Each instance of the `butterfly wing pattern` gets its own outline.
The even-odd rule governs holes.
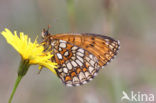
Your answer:
[[[44,39],[44,42],[47,42],[44,45],[45,49],[51,46],[54,55],[52,59],[52,61],[56,62],[58,64],[58,68],[56,69],[55,69],[59,78],[63,81],[62,82],[68,86],[78,86],[86,83],[93,79],[97,74],[100,69],[111,61],[115,56],[116,55],[120,45],[119,46],[119,41],[117,41],[111,38],[111,37],[95,34],[86,33],[82,34],[77,34],[70,33],[66,34],[59,34],[47,36],[48,37]]]

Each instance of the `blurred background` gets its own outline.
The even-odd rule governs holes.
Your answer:
[[[111,63],[101,70],[97,77],[92,81],[85,85],[78,87],[65,87],[57,76],[47,69],[42,70],[41,74],[38,74],[37,66],[31,66],[31,67],[26,75],[22,80],[16,92],[12,103],[123,103],[131,103],[126,100],[121,101],[122,93],[124,90],[129,96],[132,90],[136,93],[153,94],[155,95],[155,102],[149,102],[152,103],[156,103],[156,18],[156,0],[0,0],[0,31],[4,30],[4,28],[8,28],[14,31],[14,30],[21,31],[27,34],[34,40],[36,36],[40,36],[42,28],[48,28],[48,24],[51,25],[50,32],[55,34],[57,33],[74,32],[83,33],[85,32],[103,34],[110,36],[121,42],[121,47],[117,56]],[[17,71],[21,57],[9,44],[7,44],[5,39],[0,35],[0,103],[7,103],[17,76]]]

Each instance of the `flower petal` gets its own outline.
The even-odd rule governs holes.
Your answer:
[[[54,68],[58,68],[56,67],[57,63],[53,63],[51,60],[52,56],[51,51],[45,52],[44,51],[44,47],[41,45],[37,43],[37,37],[34,42],[31,42],[31,38],[30,38],[22,32],[20,32],[20,36],[18,36],[16,31],[14,31],[14,35],[9,29],[5,28],[5,30],[1,32],[1,33],[10,45],[12,45],[12,46],[21,56],[24,60],[28,59],[29,60],[29,64],[33,64],[37,65],[36,64],[47,68],[52,71],[52,72],[56,74],[56,72]]]

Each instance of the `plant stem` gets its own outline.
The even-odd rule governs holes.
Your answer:
[[[11,103],[12,100],[18,86],[23,76],[18,75],[18,76],[14,85],[14,86],[13,90],[9,99],[9,102],[7,103]]]
[[[18,76],[14,85],[14,87],[10,97],[8,103],[11,103],[14,95],[19,84],[22,78],[27,72],[30,65],[29,62],[29,60],[24,60],[22,59],[19,66],[18,72]]]

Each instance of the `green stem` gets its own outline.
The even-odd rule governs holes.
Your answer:
[[[18,76],[14,85],[14,87],[10,97],[8,103],[11,103],[14,95],[19,84],[22,78],[27,72],[30,65],[29,62],[29,60],[23,60],[22,58],[22,62],[21,60],[20,65],[18,71]]]
[[[22,76],[18,76],[14,85],[14,86],[13,90],[9,99],[9,102],[7,103],[11,103],[12,100],[18,86],[22,78]]]

